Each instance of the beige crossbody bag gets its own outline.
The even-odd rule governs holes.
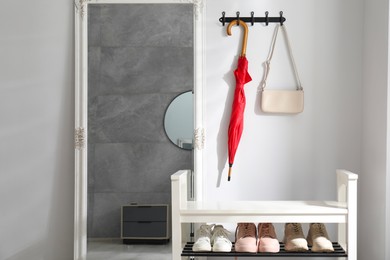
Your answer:
[[[262,83],[261,98],[261,108],[263,112],[268,113],[294,114],[303,112],[304,106],[304,93],[299,77],[293,56],[285,25],[281,26],[277,25],[272,41],[269,55],[265,63],[265,67],[264,78]],[[289,55],[291,60],[295,75],[296,80],[298,85],[295,90],[272,90],[266,89],[266,83],[268,76],[270,68],[270,63],[273,55],[276,39],[280,27],[283,32],[286,40]]]

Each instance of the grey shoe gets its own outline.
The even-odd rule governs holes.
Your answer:
[[[309,231],[307,236],[307,240],[309,245],[313,247],[310,249],[314,252],[333,252],[334,250],[332,243],[329,239],[329,238],[325,225],[321,223],[311,223],[310,226]]]
[[[307,251],[308,249],[307,241],[306,240],[303,233],[301,224],[299,223],[286,223],[285,225],[284,236],[285,250],[288,251]]]

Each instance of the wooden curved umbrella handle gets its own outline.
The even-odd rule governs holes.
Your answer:
[[[231,27],[239,22],[239,26],[240,25],[244,27],[244,33],[242,45],[241,55],[242,57],[246,56],[246,50],[248,34],[248,27],[246,23],[241,20],[232,20],[227,27],[227,33],[229,36],[232,35],[231,31]]]

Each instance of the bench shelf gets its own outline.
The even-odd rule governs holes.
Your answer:
[[[333,241],[333,247],[335,251],[328,253],[319,253],[310,251],[310,245],[309,247],[309,251],[305,252],[289,252],[284,250],[284,244],[280,242],[280,252],[276,253],[247,253],[235,252],[234,247],[234,242],[233,244],[231,252],[196,252],[192,251],[192,246],[194,242],[187,242],[182,251],[181,256],[206,257],[347,257],[345,250],[341,247],[339,243]]]

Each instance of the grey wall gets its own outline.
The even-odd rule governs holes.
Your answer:
[[[142,4],[122,5],[89,5],[89,42],[88,131],[88,237],[120,237],[120,207],[131,202],[144,203],[170,203],[170,175],[177,170],[191,168],[191,151],[182,150],[172,144],[165,134],[163,126],[164,113],[172,99],[180,93],[193,88],[193,40],[192,5]]]

